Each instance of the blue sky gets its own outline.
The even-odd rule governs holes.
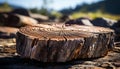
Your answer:
[[[50,9],[59,10],[65,8],[73,7],[73,8],[78,4],[88,3],[89,4],[100,1],[101,0],[47,0],[50,2],[48,6]],[[42,1],[44,0],[0,0],[0,2],[4,2],[7,1],[8,3],[17,5],[27,8],[36,8],[34,7],[38,8],[42,8],[41,7],[43,3]]]

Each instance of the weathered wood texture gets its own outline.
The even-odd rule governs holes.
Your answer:
[[[35,19],[40,23],[41,22],[48,22],[49,20],[50,19],[46,16],[40,14],[30,13],[30,17],[34,18]]]
[[[39,22],[38,21],[30,17],[17,14],[9,14],[5,23],[6,26],[10,26],[19,27],[26,25],[34,26],[35,25]]]
[[[23,57],[28,58],[35,59],[39,61],[46,62],[62,62],[69,61],[74,59],[93,58],[101,57],[106,55],[108,51],[112,49],[114,40],[113,41],[114,34],[113,30],[105,28],[100,27],[80,26],[75,25],[71,26],[59,25],[51,25],[53,26],[45,25],[40,25],[37,27],[38,26],[29,27],[31,26],[21,28],[17,34],[17,43],[16,47],[18,54],[19,54]]]

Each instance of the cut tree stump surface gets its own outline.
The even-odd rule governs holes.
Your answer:
[[[107,54],[109,50],[111,50],[114,44],[114,31],[110,29],[106,28],[90,26],[81,26],[75,25],[69,26],[53,24],[55,25],[43,25],[41,24],[37,26],[32,26],[22,27],[17,34],[16,45],[17,43],[16,47],[18,54],[22,56],[20,57],[35,59],[39,61],[46,62],[64,62],[76,59],[93,58],[101,57],[106,55]]]

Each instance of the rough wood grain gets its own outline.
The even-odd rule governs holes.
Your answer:
[[[45,25],[40,25],[37,27],[38,26],[29,27],[31,26],[21,28],[17,34],[17,44],[16,46],[18,54],[19,54],[23,57],[28,58],[35,59],[39,61],[46,62],[62,62],[69,61],[74,59],[87,58],[94,58],[98,57],[105,56],[110,49],[112,49],[113,44],[113,39],[114,35],[112,30],[100,27],[81,26],[74,26],[56,25],[51,25],[53,26]],[[94,29],[96,30],[91,30],[89,29]]]
[[[113,34],[114,31],[108,28],[99,27],[91,26],[85,26],[73,25],[71,26],[67,26],[67,29],[72,30],[76,30],[92,33],[93,35],[93,37],[88,40],[86,40],[86,43],[83,48],[85,48],[81,50],[81,55],[78,57],[82,58],[80,57],[85,58],[92,58],[96,57],[105,56],[109,50],[112,50],[114,45],[114,32]],[[86,52],[88,54],[83,54]]]

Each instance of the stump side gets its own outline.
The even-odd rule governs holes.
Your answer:
[[[46,62],[64,62],[76,59],[92,58],[101,57],[106,55],[108,51],[112,49],[114,43],[113,39],[114,35],[112,30],[109,31],[109,29],[105,30],[107,29],[100,27],[89,27],[85,26],[83,27],[78,26],[76,28],[76,26],[70,29],[69,30],[70,26],[68,27],[64,27],[64,28],[52,26],[50,29],[49,25],[47,28],[42,27],[38,26],[40,27],[34,26],[36,27],[32,27],[28,26],[30,27],[25,27],[21,28],[17,34],[17,43],[16,47],[18,54],[19,54],[23,57],[28,58],[35,59],[39,61]],[[98,28],[98,30],[94,32],[89,32],[90,28],[94,29]],[[97,31],[99,30],[103,30],[105,32]],[[81,30],[77,30],[77,29],[81,29]],[[86,27],[88,28],[84,28],[84,27]],[[83,28],[83,30],[82,32],[82,28]]]

